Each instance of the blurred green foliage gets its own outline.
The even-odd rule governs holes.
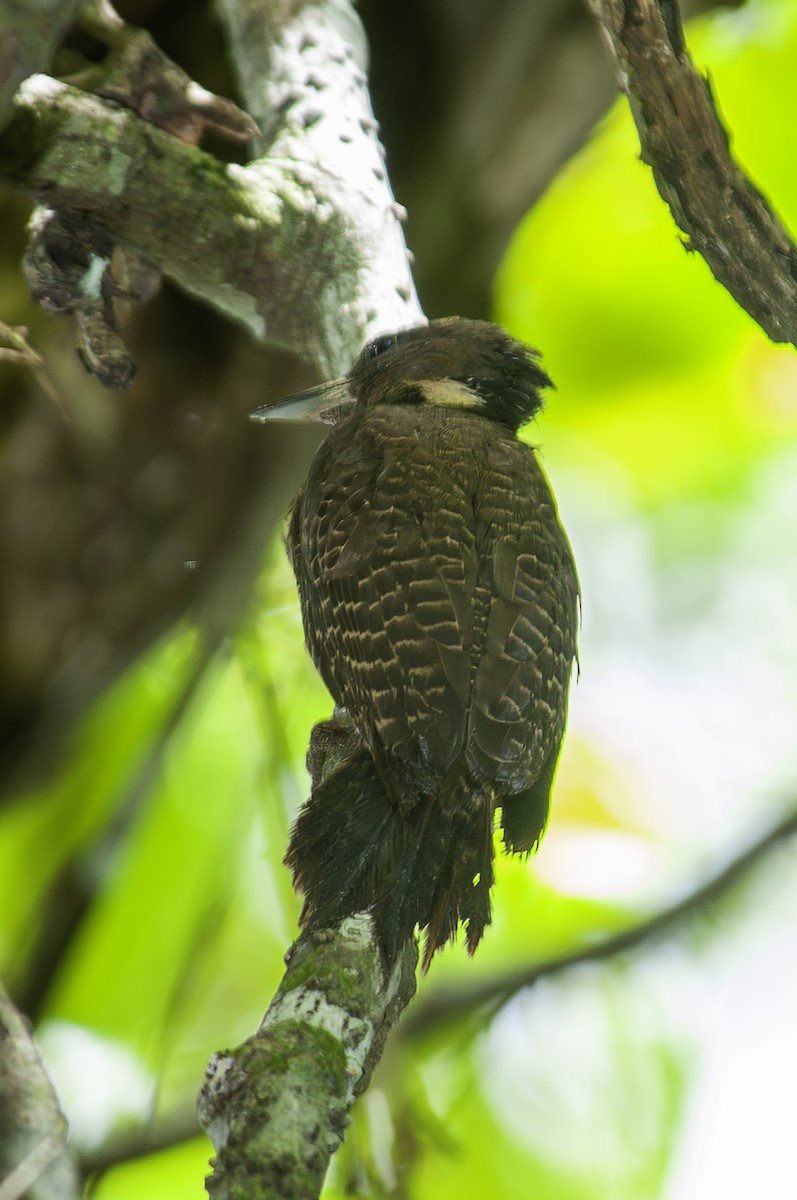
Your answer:
[[[494,924],[474,962],[458,946],[437,960],[417,999],[571,951],[635,922],[691,883],[777,812],[776,790],[797,775],[792,734],[797,698],[785,675],[796,654],[794,623],[767,637],[768,613],[779,613],[795,542],[759,533],[788,522],[791,468],[797,465],[797,363],[792,349],[774,348],[683,245],[644,165],[626,106],[618,103],[592,141],[568,166],[520,228],[496,284],[496,319],[542,350],[558,387],[531,438],[539,441],[581,564],[585,612],[582,683],[575,688],[570,735],[558,778],[553,824],[538,860],[499,862]],[[280,546],[271,551],[249,621],[192,690],[179,721],[170,721],[201,645],[186,628],[146,656],[99,704],[84,726],[59,781],[0,813],[0,970],[12,986],[23,989],[40,930],[36,914],[66,861],[90,876],[91,906],[45,994],[38,1028],[80,1145],[95,1147],[111,1134],[189,1110],[209,1054],[253,1031],[278,981],[298,908],[281,861],[289,821],[306,792],[303,762],[310,725],[327,714],[330,703],[302,648],[298,604]],[[705,1072],[716,998],[686,933],[680,946],[629,962],[582,969],[521,995],[495,1017],[395,1040],[331,1174],[328,1197],[389,1191],[417,1200],[457,1195],[544,1200],[674,1200],[699,1195],[687,1159],[698,1094],[713,1094]],[[688,36],[695,60],[709,69],[737,154],[792,226],[797,226],[797,181],[784,114],[794,112],[797,11],[791,0],[752,0],[743,9],[692,25]],[[210,1146],[201,1138],[111,1169],[96,1186],[99,1200],[199,1198]],[[85,1080],[77,1032],[107,1055],[117,1046],[135,1066],[139,1085],[103,1102],[102,1082]],[[749,1114],[743,1096],[724,1128],[731,1161]],[[729,956],[715,978],[729,977],[742,948],[723,924],[721,941]],[[749,905],[768,923],[770,894],[755,889]],[[784,941],[773,924],[772,955],[784,957]],[[797,996],[793,968],[778,993]],[[766,1024],[767,1001],[750,1018]]]

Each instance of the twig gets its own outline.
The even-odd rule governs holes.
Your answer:
[[[201,1135],[194,1106],[154,1118],[150,1121],[135,1128],[114,1131],[98,1146],[77,1152],[78,1167],[84,1178],[98,1177],[117,1165],[130,1162],[174,1147]]]
[[[616,57],[620,87],[626,93],[639,134],[643,160],[652,167],[657,187],[691,248],[701,252],[714,276],[774,341],[797,343],[797,246],[766,200],[732,157],[727,134],[721,122],[708,81],[697,74],[685,47],[676,0],[589,0]]]
[[[0,345],[0,361],[6,361],[28,369],[40,387],[67,421],[71,420],[65,404],[48,376],[42,358],[29,343],[27,328],[20,326],[9,326],[0,320],[0,340],[5,341],[7,346]]]
[[[61,1155],[64,1149],[62,1140],[48,1133],[37,1143],[5,1178],[0,1181],[0,1200],[19,1200],[27,1195],[44,1173]]]
[[[797,811],[791,813],[733,859],[715,875],[682,898],[649,918],[611,937],[569,954],[516,968],[480,982],[469,981],[465,990],[440,989],[419,1002],[401,1025],[401,1038],[417,1037],[440,1025],[478,1014],[484,1020],[493,1015],[522,989],[531,987],[543,978],[550,978],[587,963],[601,962],[638,948],[668,934],[679,924],[696,918],[718,902],[739,883],[777,846],[797,834]]]

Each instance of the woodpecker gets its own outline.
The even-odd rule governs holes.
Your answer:
[[[518,429],[541,410],[543,389],[552,385],[536,352],[486,321],[450,318],[376,337],[365,346],[347,376],[252,414],[260,420],[303,414],[332,426],[292,507],[286,544],[298,584],[307,647],[336,704],[340,751],[330,772],[315,773],[312,794],[294,825],[286,860],[304,897],[303,928],[328,927],[363,909],[370,912],[387,961],[418,928],[427,932],[422,969],[464,923],[467,949],[472,955],[491,917],[495,824],[498,811],[506,851],[527,855],[536,847],[546,825],[552,781],[566,724],[569,684],[576,653],[580,595],[575,563],[549,486],[531,447],[517,438]]]

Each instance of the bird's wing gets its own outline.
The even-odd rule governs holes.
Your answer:
[[[528,791],[542,774],[550,775],[565,724],[567,691],[576,645],[578,585],[569,544],[558,522],[553,496],[530,448],[506,437],[472,461],[444,454],[434,439],[396,428],[395,417],[389,430],[359,429],[349,444],[329,446],[334,469],[322,460],[308,481],[301,545],[308,640],[316,662],[337,702],[348,708],[379,762],[390,757],[389,775],[401,789],[404,768],[411,791],[433,790],[465,750],[473,779],[495,784],[496,799]]]
[[[477,602],[487,605],[486,628],[473,687],[469,753],[476,765],[499,785],[499,794],[510,795],[530,788],[544,772],[550,778],[566,720],[569,681],[575,653],[579,585],[569,544],[560,525],[550,488],[530,449],[519,442],[504,448],[486,482],[480,513],[489,530],[484,573],[480,579]]]
[[[391,427],[389,438],[370,427],[357,432],[355,444],[330,448],[336,459],[333,473],[323,462],[308,482],[302,529],[302,566],[306,577],[303,589],[311,650],[336,700],[350,711],[379,762],[386,754],[391,760],[390,772],[400,787],[404,768],[416,793],[438,782],[462,750],[472,677],[473,603],[478,568],[472,500],[436,456],[430,441]]]

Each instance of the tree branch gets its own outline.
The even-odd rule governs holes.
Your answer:
[[[267,338],[318,359],[324,371],[347,368],[360,328],[353,315],[361,307],[364,266],[357,231],[324,173],[291,163],[261,160],[248,166],[226,165],[143,121],[128,110],[41,75],[25,81],[17,96],[12,117],[0,140],[0,181],[23,191],[52,208],[74,214],[75,222],[88,227],[100,262],[108,259],[113,241],[127,247],[222,312],[244,323],[255,336]],[[377,303],[369,318],[402,323],[394,303],[393,316]],[[85,271],[87,290],[97,271],[91,261]],[[407,299],[400,301],[405,323],[411,311]]]
[[[13,97],[20,83],[30,75],[48,68],[57,49],[82,0],[5,0],[0,7],[0,130],[3,127],[11,108]]]
[[[84,1179],[101,1176],[117,1166],[173,1148],[203,1135],[197,1120],[195,1105],[191,1105],[167,1114],[157,1116],[133,1128],[115,1129],[96,1147],[78,1149],[76,1153],[78,1167]]]
[[[215,1056],[209,1066],[199,1103],[199,1118],[214,1144],[217,1155],[207,1189],[214,1200],[230,1200],[237,1196],[308,1200],[320,1193],[329,1160],[341,1142],[353,1101],[367,1087],[388,1033],[415,992],[417,946],[409,941],[389,973],[383,968],[370,917],[362,914],[344,921],[337,930],[302,937],[289,952],[286,974],[258,1032],[235,1051]]]
[[[727,134],[719,118],[709,83],[697,74],[684,44],[676,0],[589,0],[616,58],[620,88],[626,92],[639,134],[643,160],[652,167],[657,187],[692,249],[700,251],[714,275],[773,341],[797,343],[797,247],[763,196],[731,156]]]
[[[192,145],[198,145],[205,132],[212,131],[233,142],[245,145],[257,139],[258,127],[249,115],[243,112],[229,99],[207,92],[161,50],[146,30],[128,24],[119,17],[109,0],[84,0],[78,16],[78,26],[107,47],[107,53],[101,63],[92,62],[66,81],[81,89],[118,102],[148,121]]]
[[[319,203],[330,193],[338,210],[355,221],[361,287],[350,315],[354,317],[360,334],[356,343],[337,348],[336,365],[347,369],[365,337],[381,330],[416,323],[423,318],[411,274],[402,226],[407,214],[394,200],[368,90],[366,41],[361,22],[349,0],[321,0],[296,5],[295,0],[220,0],[219,9],[227,29],[229,46],[245,107],[260,127],[267,150],[266,161],[292,164],[298,173],[321,173]]]
[[[671,905],[662,909],[649,918],[611,937],[569,954],[516,968],[480,982],[469,981],[465,989],[441,989],[427,995],[402,1025],[401,1036],[407,1038],[415,1037],[443,1024],[478,1014],[484,1021],[492,1016],[521,990],[531,987],[543,978],[550,978],[587,963],[601,962],[638,948],[671,932],[673,928],[696,917],[721,901],[731,890],[751,873],[772,850],[797,834],[797,810],[792,812],[744,850],[711,878]]]
[[[65,1150],[67,1124],[27,1023],[0,986],[0,1200],[15,1200],[26,1195],[31,1200],[70,1200],[77,1195],[77,1179],[73,1164]]]
[[[347,39],[358,34],[359,22],[345,3],[309,5],[236,5],[230,0],[226,8],[236,56],[250,100],[269,143],[269,154],[245,166],[227,165],[144,121],[129,109],[45,76],[33,76],[21,86],[0,143],[0,181],[58,211],[60,226],[72,230],[79,284],[90,298],[97,299],[114,246],[119,245],[226,314],[244,323],[255,336],[269,339],[317,361],[323,374],[343,373],[366,336],[380,328],[412,324],[421,318],[401,229],[403,214],[391,196],[359,56]],[[256,86],[269,64],[275,73],[270,81]]]

